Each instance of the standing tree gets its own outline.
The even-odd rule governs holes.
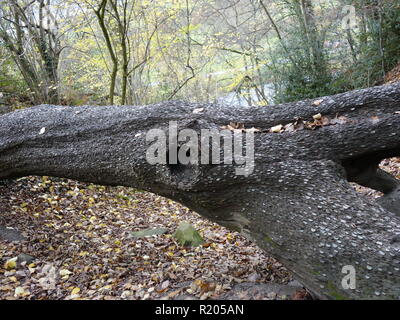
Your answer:
[[[58,32],[58,27],[57,22],[52,13],[52,5],[51,0],[22,1],[11,0],[9,1],[0,1],[0,39],[12,56],[31,92],[34,103],[58,103],[59,99],[58,94],[58,66],[62,49]]]

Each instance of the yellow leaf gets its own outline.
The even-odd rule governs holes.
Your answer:
[[[75,287],[71,292],[71,295],[76,295],[81,291],[79,287]]]
[[[66,269],[63,269],[59,271],[60,276],[64,277],[65,276],[70,276],[68,275],[72,274],[72,272]]]
[[[17,258],[16,256],[15,258],[14,258],[7,260],[4,266],[5,269],[7,270],[11,270],[16,268],[17,262],[16,264]]]
[[[22,297],[27,295],[30,294],[26,292],[23,287],[18,287],[16,288],[15,289],[14,296],[17,297],[23,296]]]
[[[313,116],[314,121],[315,120],[321,120],[322,118],[322,114],[320,113]]]
[[[271,128],[271,132],[276,133],[280,133],[282,131],[283,127],[282,125],[278,125],[276,126],[275,126]]]
[[[98,290],[108,290],[112,289],[112,286],[111,285],[107,285],[103,287]]]

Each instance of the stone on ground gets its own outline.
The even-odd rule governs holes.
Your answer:
[[[20,242],[26,240],[26,238],[18,231],[16,229],[0,226],[0,240],[3,240],[13,242]]]
[[[184,222],[180,224],[180,225],[176,231],[173,236],[177,240],[180,245],[188,247],[195,247],[199,246],[204,243],[204,241],[201,236],[198,232],[191,224]]]

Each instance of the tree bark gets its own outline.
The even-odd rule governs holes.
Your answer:
[[[118,64],[119,64],[116,52],[113,45],[110,34],[106,25],[105,14],[108,0],[102,0],[98,8],[94,10],[96,16],[106,43],[107,49],[110,55],[112,63],[112,71],[110,76],[109,99],[110,104],[113,105],[114,103],[115,94],[116,80],[118,72]]]
[[[117,185],[137,187],[176,200],[209,219],[247,236],[290,269],[303,284],[318,297],[325,299],[400,299],[400,226],[399,211],[400,203],[399,180],[378,169],[379,162],[383,159],[400,155],[400,83],[392,85],[365,89],[323,98],[269,107],[243,107],[177,102],[167,102],[151,106],[91,107],[39,106],[0,116],[0,179],[30,175],[44,175],[67,178],[107,185]],[[150,144],[145,137],[148,130],[158,128],[167,132],[169,121],[177,121],[180,129],[189,128],[198,131],[208,128],[219,129],[233,121],[244,124],[245,128],[261,128],[255,135],[255,170],[248,176],[236,176],[236,164],[204,165],[151,165],[146,160],[146,151]],[[314,130],[296,130],[291,132],[273,133],[267,129],[280,124],[286,125],[300,118],[312,121],[313,115],[319,114],[337,121]],[[354,191],[349,180],[384,192],[385,196],[376,202]],[[342,267],[352,265],[356,271],[356,289],[345,289],[342,285],[343,276]]]

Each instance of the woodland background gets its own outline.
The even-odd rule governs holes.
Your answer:
[[[182,0],[34,0],[0,0],[0,80],[1,104],[18,108],[43,103],[74,105],[90,104],[94,105],[119,104],[145,105],[167,100],[187,100],[195,102],[221,102],[235,104],[268,105],[322,96],[382,84],[388,72],[396,66],[400,55],[400,0]]]

